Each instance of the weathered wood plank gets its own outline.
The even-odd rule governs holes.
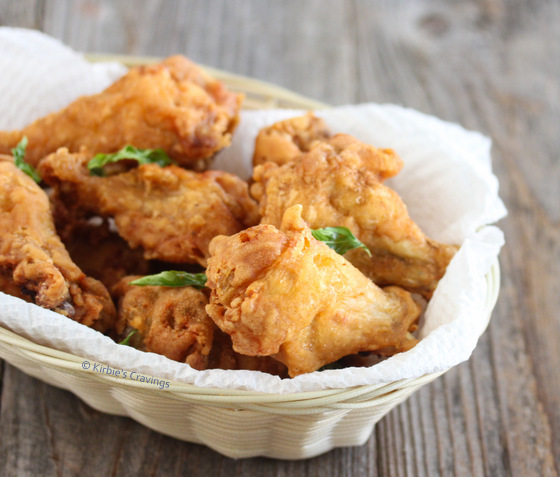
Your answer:
[[[43,25],[44,5],[44,0],[23,0],[15,2],[2,2],[0,12],[0,25],[19,27],[26,28],[42,29]]]

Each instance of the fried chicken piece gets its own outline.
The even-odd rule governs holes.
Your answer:
[[[282,166],[269,162],[254,169],[254,183],[251,189],[252,194],[260,203],[261,223],[279,226],[285,211],[294,204],[301,204],[303,208],[302,216],[313,229],[334,226],[348,227],[372,252],[371,258],[362,250],[348,251],[347,258],[378,285],[396,285],[429,298],[458,247],[439,243],[425,236],[408,214],[406,206],[395,191],[384,185],[379,179],[396,170],[387,165],[390,161],[369,160],[367,155],[360,153],[361,145],[340,148],[336,140],[335,145],[322,143],[317,145],[309,152]],[[354,143],[341,136],[340,141]]]
[[[308,152],[312,144],[318,140],[326,140],[332,136],[331,131],[322,119],[315,116],[310,112],[305,115],[289,119],[275,123],[269,127],[260,130],[255,142],[255,148],[253,158],[253,165],[255,166],[269,162],[273,162],[279,165],[285,164],[297,156],[304,152]]]
[[[77,213],[98,215],[104,217],[113,217],[119,233],[133,249],[141,245],[146,259],[158,259],[169,262],[206,264],[209,242],[215,235],[230,235],[258,222],[257,204],[249,197],[247,184],[236,176],[220,171],[193,172],[176,166],[163,167],[153,164],[145,164],[126,172],[106,177],[90,176],[86,165],[92,156],[85,151],[72,155],[64,147],[41,161],[38,168],[45,182],[55,188],[54,200],[70,209],[78,209]]]
[[[53,200],[52,204],[54,221],[57,232],[67,249],[72,259],[84,273],[102,282],[109,290],[122,278],[127,275],[146,275],[150,273],[151,263],[143,257],[142,249],[131,249],[125,240],[120,237],[109,220],[96,216],[89,216],[76,209],[69,209],[62,202]]]
[[[278,361],[269,356],[249,356],[235,352],[232,343],[230,336],[216,327],[214,331],[214,339],[212,348],[209,358],[208,369],[241,370],[247,370],[258,371],[278,376],[282,378],[288,377],[288,372],[286,366]]]
[[[212,78],[199,67],[184,57],[173,56],[158,64],[134,67],[123,77],[99,94],[81,97],[62,110],[37,120],[20,131],[0,132],[0,152],[7,153],[26,135],[29,141],[25,160],[35,166],[44,157],[62,147],[66,147],[76,153],[83,145],[96,152],[114,152],[129,144],[142,148],[152,149],[161,148],[178,163],[189,168],[202,169],[215,153],[230,144],[232,134],[239,120],[238,113],[243,96],[228,91],[222,83]]]
[[[144,259],[141,249],[132,250],[125,241],[118,234],[109,232],[105,235],[96,229],[104,226],[92,226],[88,229],[82,229],[80,234],[75,234],[72,240],[67,242],[66,246],[73,261],[88,275],[100,281],[109,289],[115,285],[120,279],[127,275],[145,275],[149,273],[150,265],[148,261]]]
[[[207,368],[209,355],[213,343],[214,324],[205,311],[208,300],[203,292],[192,287],[134,286],[129,283],[141,276],[128,276],[123,278],[114,286],[112,293],[118,300],[118,310],[119,314],[116,330],[121,337],[131,329],[138,330],[138,336],[133,336],[131,341],[140,349],[166,356],[170,359],[186,363],[195,369],[202,370]]]
[[[3,157],[0,162],[0,256],[1,290],[9,293],[20,289],[16,296],[25,295],[36,304],[64,315],[102,332],[111,328],[116,318],[116,313],[110,297],[104,286],[95,279],[87,277],[73,262],[55,230],[48,198],[44,191],[29,177],[15,166],[10,157]]]
[[[329,128],[322,119],[308,112],[308,114],[278,122],[269,127],[261,129],[255,141],[255,149],[253,157],[253,164],[255,167],[270,161],[280,166],[295,160],[302,154],[310,151],[319,144],[329,144],[342,157],[350,157],[354,163],[357,157],[363,161],[356,167],[364,167],[377,174],[380,181],[396,175],[403,167],[402,159],[391,149],[380,149],[364,143],[347,134],[337,134],[333,136]]]
[[[0,270],[0,292],[16,297],[28,302],[32,302],[31,297],[32,293],[21,287],[16,284],[13,279],[12,274],[9,270]]]
[[[208,260],[207,285],[211,291],[210,302],[206,309],[217,325],[231,337],[235,351],[252,356],[270,356],[287,365],[290,377],[313,371],[344,356],[362,351],[401,352],[412,348],[418,341],[410,334],[421,311],[409,292],[397,287],[379,288],[341,256],[313,237],[308,226],[301,217],[302,207],[298,205],[287,209],[279,230],[271,225],[258,225],[230,237],[216,237],[210,247],[212,257]]]
[[[123,278],[112,288],[112,294],[118,301],[119,318],[116,327],[117,334],[123,338],[133,330],[138,330],[137,334],[132,335],[130,341],[133,346],[144,351],[157,353],[176,361],[185,362],[196,370],[213,369],[226,369],[231,370],[244,369],[260,371],[282,376],[287,375],[285,366],[269,357],[257,357],[240,355],[233,350],[230,337],[218,329],[205,310],[208,300],[204,292],[191,287],[136,286],[129,283],[141,276],[128,276]]]
[[[323,142],[332,147],[333,151],[340,156],[342,160],[358,168],[366,170],[375,175],[380,182],[396,175],[400,172],[403,166],[403,160],[391,149],[382,149],[366,144],[347,134],[338,134]],[[315,143],[316,147],[320,143]]]

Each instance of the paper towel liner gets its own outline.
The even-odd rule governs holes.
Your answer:
[[[287,393],[380,384],[446,370],[469,358],[485,326],[486,274],[494,262],[504,241],[502,232],[492,224],[506,215],[506,210],[498,195],[498,181],[491,171],[490,140],[482,135],[412,110],[393,105],[361,104],[334,108],[317,112],[335,132],[345,132],[378,147],[393,148],[404,160],[404,169],[387,183],[399,193],[407,205],[411,216],[429,236],[437,240],[461,245],[429,303],[419,335],[421,341],[410,351],[396,355],[368,368],[351,368],[310,373],[287,380],[256,371],[194,370],[185,364],[118,344],[99,333],[53,312],[0,293],[0,324],[35,342],[118,368],[205,387],[248,390],[272,393]],[[79,55],[52,38],[35,31],[0,27],[0,87],[10,92],[0,106],[0,129],[19,128],[40,116],[63,107],[78,96],[101,91],[126,70],[116,63],[90,64]],[[236,173],[245,179],[250,176],[254,140],[259,128],[304,112],[288,110],[243,111],[231,146],[217,156],[213,167]]]

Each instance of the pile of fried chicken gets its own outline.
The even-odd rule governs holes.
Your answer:
[[[186,363],[196,369],[251,369],[291,378],[355,356],[388,356],[411,349],[418,342],[414,335],[423,307],[431,296],[458,246],[439,243],[425,236],[409,216],[401,198],[383,182],[400,171],[404,163],[393,150],[375,148],[345,134],[333,134],[323,121],[311,113],[271,125],[260,131],[255,143],[253,177],[249,183],[230,173],[208,169],[215,154],[229,145],[238,122],[242,98],[183,56],[173,56],[159,64],[135,67],[103,92],[78,99],[64,109],[40,119],[21,130],[0,133],[0,291],[54,311],[108,335],[120,343],[126,336],[132,346]],[[123,160],[106,166],[102,174],[93,175],[88,165],[98,153],[113,153],[128,145],[139,148],[163,150],[173,163],[167,166]],[[134,285],[140,277],[170,269],[207,274],[204,287]],[[313,235],[314,230],[328,227],[346,227],[364,246],[340,254]],[[36,169],[42,181],[39,185],[17,165],[12,153],[25,136],[28,142],[24,161]]]

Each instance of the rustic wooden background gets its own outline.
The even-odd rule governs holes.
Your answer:
[[[0,364],[1,381],[0,422],[0,476],[72,475],[307,476],[554,476],[560,467],[560,2],[552,0],[387,0],[312,0],[305,1],[213,0],[0,0],[0,25],[37,28],[84,52],[163,56],[179,52],[205,64],[282,85],[307,96],[335,105],[368,101],[399,103],[481,131],[493,138],[494,167],[501,181],[501,194],[511,214],[501,224],[508,242],[501,255],[502,290],[492,322],[471,359],[426,387],[382,420],[365,447],[340,449],[307,461],[288,462],[265,459],[229,460],[202,446],[185,443],[154,433],[131,420],[99,414],[70,394],[29,378],[7,364]]]

